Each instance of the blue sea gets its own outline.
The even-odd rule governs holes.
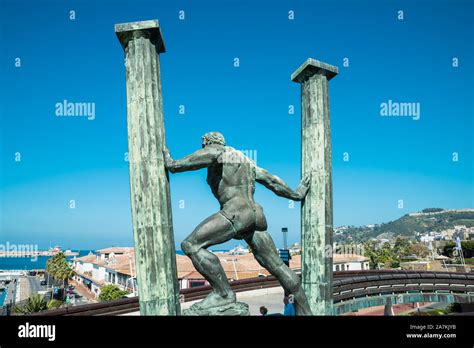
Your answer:
[[[21,270],[42,269],[46,269],[46,261],[51,257],[47,256],[39,256],[35,258],[29,257],[0,257],[0,270]],[[79,253],[78,257],[83,256],[89,254],[90,250],[72,250]],[[67,259],[72,259],[73,257],[71,256]],[[0,294],[1,297],[1,291]]]
[[[21,270],[42,269],[46,269],[46,263],[50,256],[39,256],[34,258],[32,257],[0,257],[0,270]],[[4,291],[0,291],[0,306],[2,306],[4,302],[8,290],[6,288]],[[86,255],[90,252],[95,250],[72,250],[79,253],[78,257]],[[73,256],[68,256],[67,259],[69,260],[73,258]]]
[[[46,269],[46,261],[51,257],[47,256],[38,256],[37,258],[25,257],[0,257],[0,270],[23,270],[42,269]],[[87,255],[90,252],[94,253],[94,250],[71,250],[79,253],[79,257]],[[184,252],[180,250],[176,250],[176,254],[184,255]],[[226,251],[228,250],[212,250],[216,252]],[[67,258],[72,260],[72,256]]]

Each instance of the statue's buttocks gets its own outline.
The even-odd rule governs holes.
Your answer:
[[[255,164],[240,152],[231,147],[225,146],[215,163],[208,167],[207,181],[214,195],[218,200],[221,205],[221,214],[228,219],[235,229],[237,239],[244,239],[247,231],[262,230],[266,230],[267,226],[266,220],[261,206],[254,201],[255,183],[256,178],[255,169]]]

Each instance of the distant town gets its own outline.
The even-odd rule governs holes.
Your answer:
[[[334,272],[386,270],[474,272],[474,209],[453,209],[429,208],[422,211],[404,215],[399,219],[387,223],[367,225],[359,227],[345,226],[335,228],[332,255]],[[110,246],[93,251],[83,251],[63,250],[58,246],[42,251],[28,249],[16,250],[7,245],[0,253],[0,257],[43,258],[43,267],[29,266],[26,270],[21,267],[16,270],[0,270],[0,314],[28,313],[55,308],[67,307],[137,296],[139,285],[136,280],[135,251],[133,247]],[[228,251],[214,252],[219,259],[230,282],[269,277],[269,273],[254,258],[251,251],[242,245]],[[179,288],[183,290],[209,285],[207,281],[194,267],[190,259],[178,252],[176,258]],[[297,273],[301,273],[301,245],[295,242],[292,246],[278,250],[285,263]],[[35,261],[30,265],[40,265]]]
[[[52,256],[50,260],[58,259],[58,266],[48,262],[46,269],[0,271],[0,283],[8,294],[4,300],[6,305],[10,303],[19,306],[23,305],[30,299],[37,295],[43,296],[46,302],[54,300],[57,306],[70,306],[79,305],[124,297],[132,297],[138,295],[138,285],[136,280],[134,247],[108,247],[79,257],[75,256],[66,260],[65,254],[57,251],[47,253]],[[270,276],[269,272],[258,264],[250,250],[241,245],[227,252],[215,252],[222,264],[229,281]],[[208,285],[208,283],[195,268],[187,256],[176,254],[179,289],[185,289]],[[369,258],[362,255],[352,254],[333,254],[333,271],[362,270],[369,270]],[[296,243],[289,248],[290,258],[288,262],[289,267],[299,273],[301,272],[301,246]],[[55,269],[62,269],[61,273],[54,275]]]
[[[370,224],[358,227],[352,226],[341,226],[334,229],[334,238],[336,242],[344,244],[349,243],[365,242],[371,240],[389,241],[398,236],[402,236],[425,242],[447,240],[451,240],[457,235],[462,239],[471,239],[474,232],[474,209],[455,209],[427,208],[420,212],[407,214],[396,220],[380,224]]]

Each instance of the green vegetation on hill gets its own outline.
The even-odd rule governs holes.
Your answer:
[[[420,258],[426,257],[429,252],[427,247],[420,243],[412,243],[405,237],[396,237],[393,244],[387,242],[379,247],[375,241],[369,241],[364,243],[364,256],[369,258],[370,269],[375,269],[380,267],[378,266],[383,266],[385,268],[399,268],[402,261],[403,263],[407,258],[411,258],[413,256]]]
[[[427,209],[424,209],[423,208],[422,213],[426,213],[439,212],[443,211],[445,209],[439,208],[425,208]]]
[[[469,259],[474,258],[474,240],[470,240],[472,241],[462,241],[461,244],[462,249],[464,258]],[[450,257],[452,257],[454,252],[455,244],[453,241],[450,241],[444,246],[443,251],[443,255]],[[467,264],[471,261],[466,261]]]
[[[395,236],[399,235],[409,237],[413,237],[415,232],[424,233],[432,231],[440,231],[454,228],[455,225],[464,225],[467,227],[474,227],[474,212],[454,211],[445,211],[440,208],[428,208],[423,210],[423,214],[417,215],[411,215],[407,214],[396,220],[371,227],[364,226],[358,227],[350,226],[340,234],[336,234],[334,240],[339,243],[350,242],[362,242],[378,236],[384,234]]]

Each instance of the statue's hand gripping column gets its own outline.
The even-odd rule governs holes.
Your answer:
[[[115,25],[115,32],[125,52],[127,96],[127,114],[131,200],[137,277],[139,292],[140,311],[142,315],[180,315],[179,294],[176,266],[176,258],[173,233],[168,174],[165,168],[162,151],[165,147],[165,138],[161,87],[159,54],[166,51],[157,19],[148,21],[120,24]]]

